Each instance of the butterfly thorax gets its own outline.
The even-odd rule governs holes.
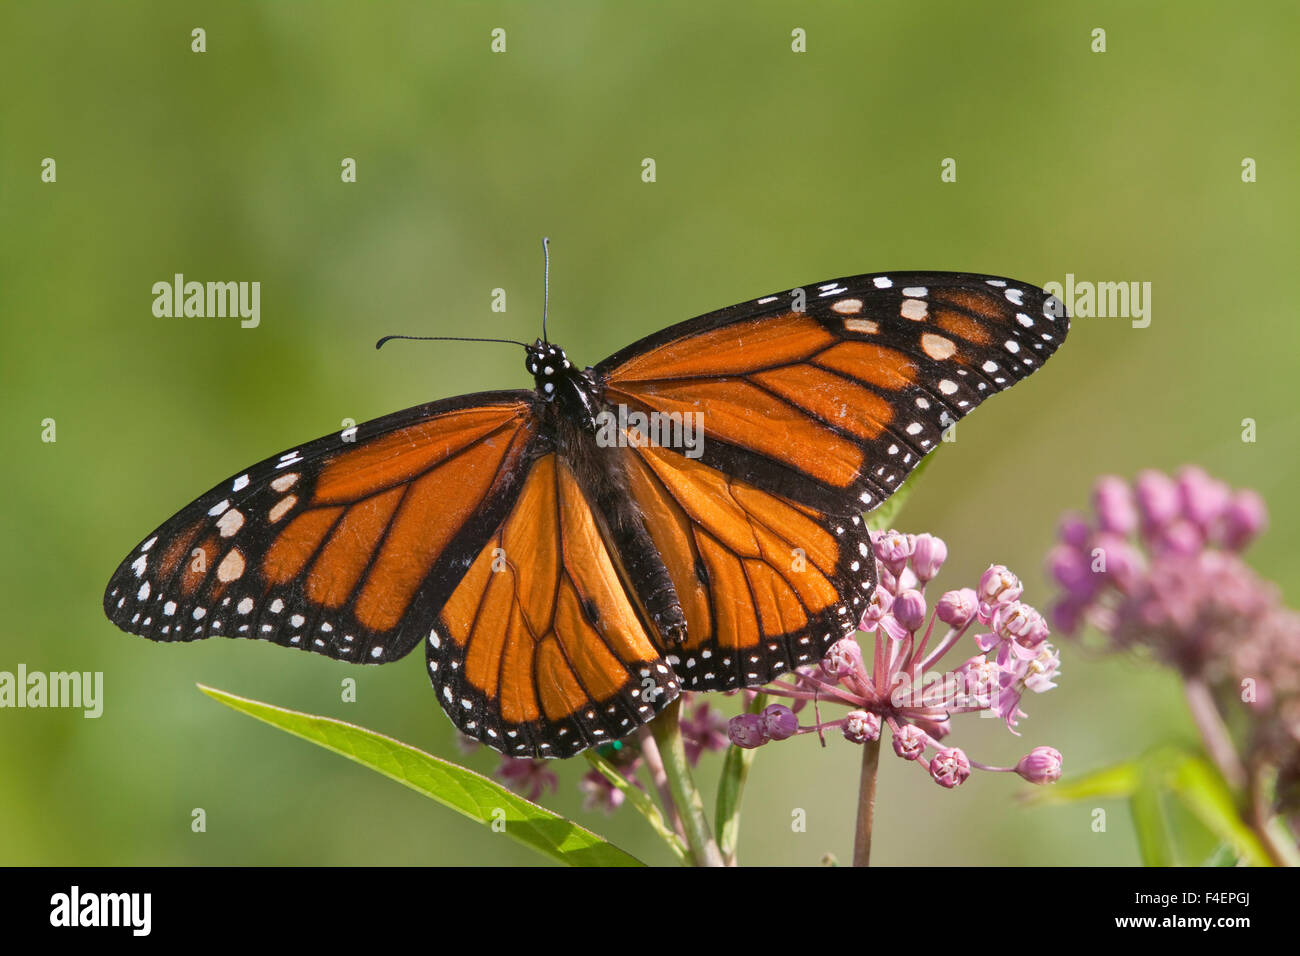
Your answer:
[[[568,421],[581,427],[584,431],[595,432],[601,405],[595,394],[595,384],[589,375],[573,366],[562,348],[539,339],[527,349],[525,366],[534,377],[537,392],[545,401],[555,403],[559,411]]]

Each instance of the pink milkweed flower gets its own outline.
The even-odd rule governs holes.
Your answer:
[[[1243,489],[1235,494],[1224,512],[1224,545],[1233,551],[1240,551],[1267,527],[1267,510],[1263,500],[1257,493],[1249,489]]]
[[[701,701],[687,717],[685,707],[679,724],[687,758],[691,765],[696,765],[703,753],[720,751],[726,747],[729,739],[728,732],[728,721],[706,701]]]
[[[1181,470],[1177,478],[1177,484],[1181,500],[1183,516],[1197,526],[1207,538],[1212,535],[1229,504],[1230,492],[1227,485],[1211,477],[1201,467],[1189,466]]]
[[[861,621],[867,636],[841,638],[826,650],[818,668],[804,667],[765,686],[764,693],[792,701],[790,710],[773,704],[763,715],[780,714],[781,724],[766,723],[750,713],[731,719],[728,734],[738,747],[755,747],[779,739],[836,729],[850,742],[865,745],[879,740],[887,723],[895,755],[923,766],[943,787],[957,787],[974,769],[1014,774],[1015,767],[992,767],[969,760],[962,749],[945,744],[960,715],[981,713],[1001,717],[1012,731],[1025,713],[1018,707],[1025,692],[1049,690],[1060,660],[1046,639],[1049,631],[1040,613],[1022,600],[1023,584],[1006,566],[992,565],[981,576],[978,589],[967,587],[944,591],[935,603],[925,597],[947,557],[946,544],[932,535],[907,535],[894,531],[872,536],[879,584]],[[965,652],[956,663],[943,661],[979,619],[990,631],[974,637],[978,648],[991,654]],[[793,711],[810,702],[815,704],[816,723],[798,727]],[[844,716],[822,715],[833,704],[847,708]]]
[[[847,740],[854,743],[862,743],[876,740],[880,737],[881,723],[879,715],[861,710],[850,711],[845,717],[842,727],[842,733]]]
[[[538,799],[545,790],[556,791],[558,784],[558,778],[545,760],[534,758],[516,758],[503,755],[495,775],[513,789],[532,800]]]
[[[1037,655],[1027,662],[1022,680],[1026,688],[1036,693],[1042,693],[1057,686],[1054,680],[1059,674],[1060,666],[1059,652],[1049,643],[1045,641],[1039,645]]]
[[[1105,476],[1096,482],[1093,493],[1093,503],[1098,519],[1099,526],[1102,530],[1122,535],[1126,535],[1135,531],[1138,525],[1138,512],[1134,496],[1127,482],[1117,476]]]
[[[913,536],[890,530],[873,539],[873,547],[876,558],[895,578],[902,573],[915,548],[915,540]]]
[[[999,666],[1008,667],[1008,659],[1029,660],[1036,656],[1038,646],[1047,638],[1049,631],[1045,621],[1040,613],[1029,605],[1016,601],[996,607],[992,621],[993,633],[977,635],[976,643],[980,650],[987,652],[997,647]]]
[[[1180,514],[1182,503],[1177,484],[1165,474],[1154,470],[1146,470],[1139,474],[1135,483],[1135,494],[1144,528],[1149,530],[1162,527],[1170,522]]]
[[[1151,470],[1141,472],[1131,486],[1141,520],[1137,528],[1125,534],[1100,513],[1102,501],[1123,497],[1110,478],[1093,494],[1099,510],[1092,525],[1070,515],[1048,560],[1050,571],[1064,589],[1052,609],[1055,628],[1073,637],[1090,630],[1117,651],[1141,650],[1180,672],[1202,724],[1217,722],[1232,729],[1230,744],[1210,748],[1220,768],[1234,786],[1242,786],[1262,774],[1275,777],[1274,806],[1287,815],[1300,810],[1300,615],[1283,604],[1278,588],[1252,570],[1240,553],[1267,526],[1268,514],[1262,497],[1248,489],[1234,490],[1198,467],[1185,467],[1173,477]],[[1006,689],[1005,711],[1010,712],[1017,689],[1050,688],[1059,670],[1059,658],[1046,642]],[[1083,585],[1070,558],[1061,556],[1063,548],[1089,555],[1098,549],[1109,559],[1104,573],[1095,574],[1092,588]]]
[[[977,590],[979,601],[979,616],[984,623],[990,623],[995,608],[999,605],[1010,603],[1017,600],[1023,592],[1023,587],[1017,576],[1001,565],[991,565],[981,577]]]
[[[827,675],[835,678],[847,676],[857,668],[862,666],[862,655],[860,646],[854,638],[848,637],[840,639],[830,646],[823,657],[820,666]]]
[[[583,808],[589,812],[598,810],[608,815],[617,810],[625,801],[625,793],[601,773],[593,768],[584,775],[579,782],[579,788],[583,795]]]
[[[859,629],[865,631],[875,630],[891,609],[894,599],[893,593],[883,587],[877,586],[873,592],[872,597],[862,615]]]

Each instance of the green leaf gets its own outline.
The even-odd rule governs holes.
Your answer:
[[[688,849],[680,838],[665,821],[659,808],[645,792],[630,781],[611,763],[597,752],[596,748],[590,748],[583,753],[589,763],[625,795],[628,800],[645,818],[658,835],[665,841],[681,863],[685,864],[688,859]]]
[[[1239,815],[1233,793],[1214,766],[1197,753],[1170,746],[1153,749],[1138,760],[1125,762],[1047,787],[1038,788],[1025,798],[1026,804],[1051,805],[1090,799],[1128,797],[1144,863],[1154,866],[1172,865],[1175,861],[1175,842],[1171,836],[1168,815],[1161,801],[1167,798],[1176,800],[1236,858],[1257,867],[1271,865],[1263,845]]]
[[[1127,761],[1080,776],[1065,779],[1051,785],[1037,787],[1022,798],[1025,803],[1033,805],[1056,805],[1090,799],[1122,798],[1132,796],[1139,784],[1139,772],[1137,762]]]
[[[1217,846],[1201,865],[1207,867],[1233,867],[1238,864],[1239,859],[1232,847],[1225,843]]]
[[[1253,866],[1271,866],[1270,858],[1260,841],[1239,816],[1233,794],[1217,769],[1199,755],[1183,753],[1169,756],[1170,763],[1166,771],[1166,782],[1173,795],[1217,838],[1232,849],[1235,855]]]
[[[740,816],[740,807],[747,776],[757,751],[731,745],[726,752],[716,801],[715,818],[715,828],[719,835],[719,847],[728,865],[735,863],[739,836]],[[746,709],[750,713],[760,713],[767,704],[767,696],[759,692]]]
[[[921,476],[935,458],[938,450],[937,448],[921,459],[914,471],[897,490],[866,517],[866,527],[872,531],[885,531],[896,527],[897,520],[907,502],[915,490]]]
[[[1174,864],[1174,855],[1160,802],[1161,793],[1157,782],[1150,776],[1144,774],[1141,782],[1130,798],[1129,803],[1143,865],[1150,867],[1166,867]]]
[[[477,822],[489,826],[503,820],[505,835],[563,864],[587,866],[639,866],[644,864],[623,850],[578,825],[514,793],[486,777],[391,738],[332,718],[305,714],[231,694],[199,684],[199,689],[218,702],[335,752],[388,777]]]

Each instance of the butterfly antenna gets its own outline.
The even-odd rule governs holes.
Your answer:
[[[547,318],[549,302],[549,237],[543,237],[544,265],[544,299],[543,322],[543,342],[549,343],[547,336]]]
[[[387,342],[394,339],[422,341],[457,341],[502,343],[518,345],[527,349],[528,344],[517,340],[498,338],[459,337],[437,336],[387,335],[378,340],[375,347],[379,349]]]

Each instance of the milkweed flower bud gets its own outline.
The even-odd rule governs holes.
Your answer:
[[[938,751],[930,762],[930,773],[935,782],[948,789],[954,788],[965,782],[971,774],[971,764],[963,751],[958,748],[945,748]]]
[[[976,592],[970,587],[946,592],[942,595],[936,607],[936,613],[940,620],[954,629],[964,628],[974,617],[978,608]]]
[[[1052,747],[1042,746],[1033,749],[1018,762],[1015,769],[1020,776],[1031,783],[1040,784],[1054,783],[1060,778],[1062,770],[1062,756],[1059,751]]]
[[[1132,533],[1138,527],[1138,513],[1131,489],[1127,482],[1116,476],[1104,476],[1095,483],[1093,494],[1093,502],[1100,530],[1125,535]]]
[[[766,743],[769,738],[766,731],[765,722],[761,716],[757,714],[745,713],[732,718],[728,725],[728,736],[732,743],[739,747],[746,749],[754,749]]]
[[[919,590],[910,589],[902,592],[894,602],[892,608],[892,614],[901,626],[907,631],[916,632],[925,624],[927,609],[924,597]]]
[[[1207,536],[1212,532],[1229,504],[1230,492],[1226,484],[1215,479],[1199,467],[1189,466],[1178,473],[1177,484],[1181,499],[1183,516],[1194,524]]]
[[[1075,548],[1083,548],[1087,543],[1092,532],[1091,528],[1083,516],[1071,512],[1063,516],[1058,525],[1058,536],[1063,543]]]
[[[870,712],[860,710],[851,711],[845,716],[842,731],[845,738],[851,742],[860,744],[878,739],[880,735],[881,723],[879,716]]]
[[[784,740],[796,734],[798,730],[798,719],[790,708],[781,704],[773,704],[766,707],[761,714],[765,735],[772,740]]]
[[[1233,550],[1241,550],[1267,526],[1267,510],[1262,498],[1254,490],[1246,489],[1236,493],[1224,512],[1224,540],[1227,547]]]
[[[913,570],[919,582],[923,584],[934,578],[946,560],[948,552],[946,543],[940,538],[927,533],[916,536],[911,562]]]
[[[912,724],[904,724],[892,733],[892,746],[897,756],[909,760],[916,760],[923,754],[926,742],[926,736],[920,728]]]
[[[1174,481],[1164,474],[1154,470],[1146,470],[1139,474],[1135,483],[1135,495],[1144,525],[1148,528],[1161,528],[1176,518],[1181,511],[1181,502],[1178,488]]]

